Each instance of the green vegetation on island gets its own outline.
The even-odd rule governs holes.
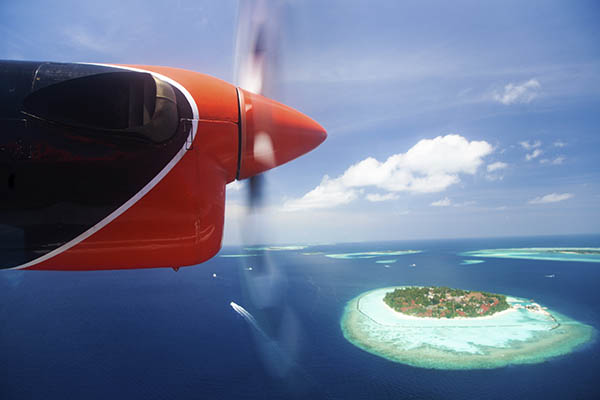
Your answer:
[[[392,292],[386,293],[383,301],[394,310],[409,315],[419,317],[446,318],[487,316],[510,308],[505,295],[484,292],[455,289],[444,287],[404,287],[397,288]]]

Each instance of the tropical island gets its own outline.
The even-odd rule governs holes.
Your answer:
[[[548,251],[552,253],[570,254],[591,255],[600,255],[600,249],[590,248],[585,248],[577,249],[573,248],[575,249],[553,249]]]
[[[364,259],[375,258],[385,256],[387,257],[392,256],[413,255],[423,252],[420,250],[386,250],[382,251],[355,252],[351,253],[331,254],[326,254],[325,256],[330,258],[341,259]]]
[[[370,290],[355,297],[346,304],[340,323],[345,338],[353,344],[366,351],[393,361],[418,367],[442,369],[464,369],[497,368],[512,364],[526,364],[537,363],[572,352],[595,338],[595,329],[528,299],[505,295],[440,287],[424,287],[396,286]]]
[[[510,308],[505,295],[443,287],[401,287],[385,294],[383,301],[390,307],[398,312],[418,317],[448,318],[465,317],[471,318],[491,315]]]
[[[537,247],[535,248],[516,248],[494,249],[485,249],[473,251],[468,251],[460,253],[460,255],[470,257],[502,258],[517,259],[545,260],[552,261],[592,262],[600,262],[600,248],[594,247]]]

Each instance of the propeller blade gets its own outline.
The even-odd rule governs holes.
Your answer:
[[[282,1],[255,0],[251,1],[240,1],[239,8],[235,61],[235,82],[239,86],[241,137],[240,161],[238,179],[247,179],[247,201],[249,213],[242,220],[242,239],[247,243],[264,243],[268,222],[261,213],[265,192],[265,178],[263,172],[304,153],[293,148],[298,145],[291,137],[297,130],[290,129],[298,120],[300,113],[262,96],[273,96],[277,82],[279,25]],[[294,360],[297,352],[297,339],[300,329],[294,310],[285,302],[287,277],[272,261],[268,251],[261,250],[255,257],[242,258],[241,279],[247,303],[253,315],[253,325],[261,334],[253,336],[265,367],[271,375],[288,379],[297,374]],[[234,308],[238,313],[243,310]]]
[[[277,1],[255,0],[253,1],[240,1],[239,5],[237,33],[236,37],[235,70],[234,80],[239,87],[253,93],[273,97],[278,75],[279,39],[281,35],[280,22],[283,12],[283,1]]]
[[[248,187],[248,202],[249,210],[253,211],[262,205],[263,195],[263,188],[265,184],[263,174],[259,174],[249,178]]]

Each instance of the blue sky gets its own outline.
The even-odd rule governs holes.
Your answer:
[[[600,232],[600,112],[600,5],[594,1],[421,2],[417,1],[289,1],[283,32],[282,68],[277,99],[310,115],[328,129],[329,138],[316,151],[267,173],[268,196],[263,213],[256,220],[264,229],[259,241],[285,243],[584,233]],[[169,65],[198,71],[232,81],[237,2],[233,1],[98,1],[23,1],[0,4],[0,59],[105,62]],[[234,186],[229,188],[225,244],[240,242],[238,224],[244,213],[244,191]]]

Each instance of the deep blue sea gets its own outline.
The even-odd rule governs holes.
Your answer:
[[[215,258],[203,264],[174,272],[170,269],[93,272],[0,271],[0,399],[267,399],[271,398],[402,399],[600,399],[600,345],[598,339],[575,353],[539,364],[487,370],[451,371],[420,369],[396,363],[365,352],[345,340],[339,326],[345,303],[366,290],[395,285],[438,285],[503,293],[535,300],[549,308],[600,330],[600,263],[544,261],[486,258],[482,264],[462,265],[461,251],[491,248],[564,246],[600,247],[600,236],[580,236],[361,243],[314,246],[299,251],[269,251],[263,256],[243,258]],[[371,259],[332,259],[320,254],[303,256],[304,252],[338,253],[405,249],[424,250],[419,254],[390,257],[399,260],[387,268]],[[233,301],[246,309],[253,318],[244,318],[229,305]],[[241,249],[225,247],[220,254],[238,254]]]

